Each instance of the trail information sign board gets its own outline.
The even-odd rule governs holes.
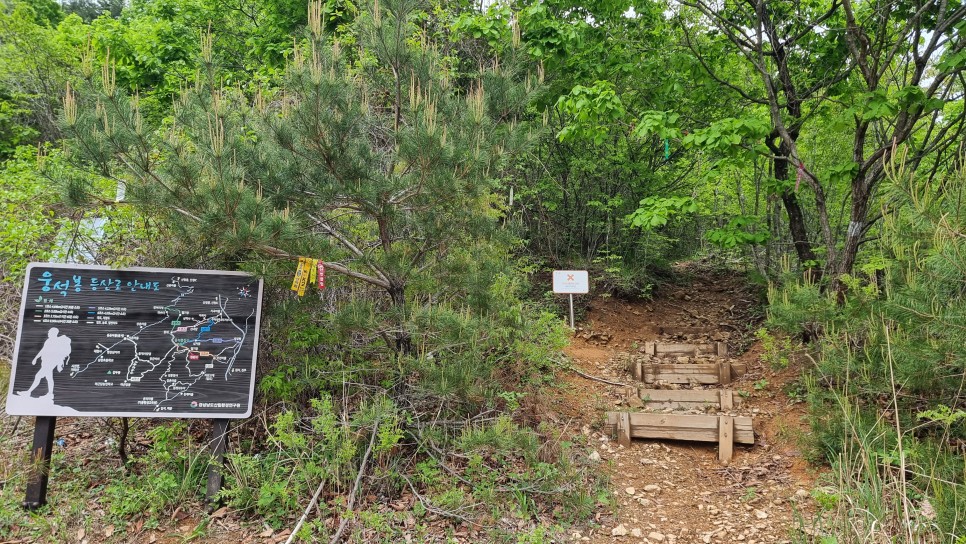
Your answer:
[[[589,293],[589,275],[587,270],[555,270],[553,273],[553,292],[563,294],[585,294]]]
[[[570,325],[573,330],[575,328],[573,294],[585,294],[589,293],[589,275],[587,270],[554,270],[552,277],[553,282],[552,285],[554,293],[569,295],[569,305]]]
[[[97,266],[32,263],[27,269],[6,408],[10,415],[248,418],[252,408],[262,286],[261,281],[241,272],[146,268],[114,269]]]

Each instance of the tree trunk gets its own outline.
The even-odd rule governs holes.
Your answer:
[[[413,352],[412,339],[410,334],[405,325],[405,285],[392,280],[388,291],[394,310],[396,310],[398,319],[398,329],[395,333],[395,347],[398,353],[405,355],[411,355]]]
[[[794,189],[790,188],[783,191],[781,195],[782,202],[785,208],[789,223],[789,229],[798,259],[804,270],[807,277],[814,281],[818,281],[822,275],[817,263],[817,257],[811,244],[808,239],[808,233],[805,221],[805,216]],[[787,158],[789,150],[788,144],[782,141],[777,150],[779,156],[774,159],[774,171],[776,180],[784,181],[788,179],[789,171]]]
[[[854,180],[852,184],[852,198],[850,220],[842,250],[839,252],[837,262],[830,269],[836,274],[833,287],[840,301],[844,300],[845,285],[840,281],[840,277],[845,274],[851,274],[857,257],[858,251],[867,227],[866,223],[871,193],[871,184],[864,179]]]
[[[789,222],[789,228],[797,256],[804,269],[810,269],[815,268],[815,264],[817,257],[807,237],[807,230],[805,224],[804,214],[800,204],[794,191],[787,190],[782,193],[781,198],[784,205]]]

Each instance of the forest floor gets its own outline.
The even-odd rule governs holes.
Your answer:
[[[590,524],[572,528],[556,542],[705,544],[714,543],[775,544],[792,541],[801,524],[815,513],[810,495],[817,476],[804,459],[799,445],[807,431],[804,402],[797,395],[801,370],[796,364],[776,369],[762,361],[770,356],[754,336],[763,316],[761,296],[740,273],[713,270],[701,265],[680,265],[674,282],[663,285],[652,300],[628,301],[606,296],[593,296],[566,352],[572,366],[585,374],[638,387],[627,369],[627,359],[638,356],[645,342],[658,340],[682,342],[725,341],[734,360],[748,365],[748,372],[731,385],[741,402],[734,414],[754,417],[755,445],[736,446],[733,461],[726,467],[717,461],[717,444],[663,440],[634,440],[629,448],[622,447],[601,429],[605,411],[629,409],[625,388],[592,380],[562,369],[557,384],[545,389],[532,407],[538,420],[558,424],[563,436],[584,435],[577,443],[589,443],[588,461],[606,474],[611,500],[601,501]],[[51,512],[26,518],[9,512],[1,517],[14,524],[0,544],[38,542],[130,542],[283,543],[291,531],[277,531],[223,508],[209,515],[192,499],[157,523],[145,525],[141,516],[116,530],[99,497],[106,491],[117,463],[107,419],[66,418],[58,422],[55,470],[51,483]],[[22,474],[33,421],[0,416],[0,491],[4,496],[1,506],[14,509],[22,495]],[[708,333],[683,337],[661,336],[661,327],[705,327]],[[146,451],[145,427],[137,426],[130,439],[133,454]],[[433,541],[462,542],[481,541],[449,532],[443,523]],[[205,439],[207,428],[190,423],[186,431],[200,441]],[[87,497],[87,501],[70,500],[70,495]],[[426,532],[413,543],[431,537]]]
[[[612,504],[599,510],[594,528],[571,531],[570,541],[686,544],[713,543],[775,544],[792,541],[814,513],[814,503],[809,494],[818,476],[804,459],[800,445],[807,430],[804,401],[796,396],[801,370],[792,362],[787,368],[773,368],[763,361],[763,347],[753,334],[761,321],[762,301],[743,276],[730,271],[715,271],[695,265],[680,265],[678,283],[662,286],[652,301],[631,302],[595,296],[566,353],[576,368],[587,374],[641,388],[627,369],[627,360],[640,352],[647,341],[686,342],[725,341],[734,361],[748,364],[748,372],[731,385],[740,401],[733,414],[753,417],[756,444],[735,447],[734,457],[727,467],[718,462],[716,443],[635,439],[627,449],[601,430],[605,411],[629,410],[625,389],[572,374],[565,377],[564,394],[546,401],[555,417],[582,431],[597,448],[589,455],[601,458],[601,469],[608,474]],[[663,327],[708,328],[708,333],[674,337],[660,334]]]

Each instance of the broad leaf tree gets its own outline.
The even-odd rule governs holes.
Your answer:
[[[740,79],[709,62],[702,62],[707,73],[745,102],[767,108],[772,129],[764,141],[773,160],[773,172],[787,213],[797,255],[805,269],[816,264],[815,242],[823,245],[824,271],[835,279],[852,271],[859,249],[880,216],[876,211],[876,193],[889,165],[899,154],[914,167],[940,156],[962,136],[965,119],[961,105],[966,58],[963,36],[966,7],[960,1],[932,0],[897,0],[855,4],[850,0],[806,2],[726,1],[684,0],[683,4],[701,15],[696,19],[684,17],[695,55],[702,60],[705,56],[698,44],[701,36],[716,35],[724,39],[755,79]],[[821,171],[799,144],[800,135],[830,115],[845,121],[852,141],[850,153],[838,164]],[[849,221],[838,229],[833,223],[834,205],[826,197],[836,179],[848,184],[844,199]],[[798,194],[800,185],[811,190],[818,228],[809,228]]]

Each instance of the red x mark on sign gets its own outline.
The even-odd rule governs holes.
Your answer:
[[[575,278],[573,274],[567,274],[567,281],[575,281]]]

